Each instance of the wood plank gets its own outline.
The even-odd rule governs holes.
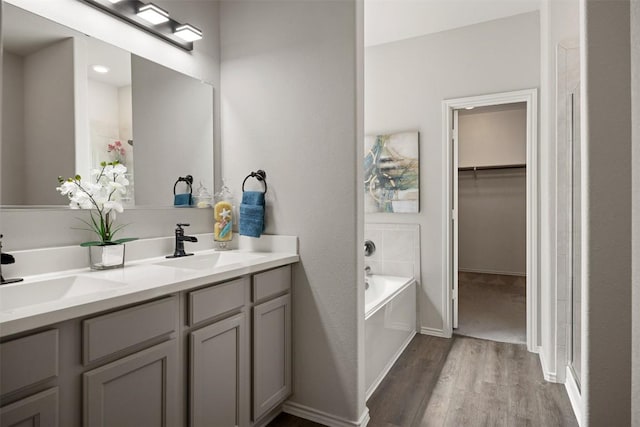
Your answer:
[[[367,403],[370,413],[369,427],[504,426],[577,426],[564,385],[549,383],[544,380],[538,356],[527,351],[524,345],[495,342],[459,336],[449,339],[418,335],[412,341]],[[280,416],[269,425],[275,427],[313,427],[317,425],[291,416]]]

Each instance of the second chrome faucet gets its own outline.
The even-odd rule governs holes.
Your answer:
[[[191,224],[183,223],[177,223],[175,231],[175,249],[173,255],[168,255],[167,258],[174,258],[188,256],[193,255],[193,253],[186,253],[184,247],[184,241],[192,242],[196,242],[199,240],[194,236],[185,236],[183,227],[189,226]]]

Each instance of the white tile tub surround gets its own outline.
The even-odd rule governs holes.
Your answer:
[[[372,240],[376,246],[375,254],[364,258],[364,266],[370,266],[373,274],[395,276],[414,277],[418,283],[421,283],[420,260],[420,228],[418,224],[366,223],[364,232],[365,240]]]

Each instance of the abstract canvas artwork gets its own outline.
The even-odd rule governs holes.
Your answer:
[[[370,213],[378,212],[395,213],[419,213],[419,132],[404,132],[393,134],[370,136],[365,137],[364,181],[365,189],[365,212]]]

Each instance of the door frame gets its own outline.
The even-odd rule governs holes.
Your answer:
[[[453,234],[453,221],[457,219],[457,214],[454,210],[453,195],[455,181],[453,166],[454,157],[453,146],[454,131],[453,126],[453,111],[470,107],[479,107],[522,102],[526,103],[527,116],[526,137],[526,157],[527,165],[526,188],[526,243],[527,247],[526,264],[526,276],[527,346],[528,351],[537,353],[539,349],[538,340],[539,290],[538,223],[538,209],[539,205],[538,194],[538,121],[537,88],[516,91],[442,100],[443,136],[443,163],[445,167],[445,183],[442,196],[445,209],[443,215],[443,227],[445,234],[442,247],[443,265],[446,277],[443,286],[443,331],[445,336],[451,337],[453,332],[453,305],[456,289],[454,291],[454,277]]]

